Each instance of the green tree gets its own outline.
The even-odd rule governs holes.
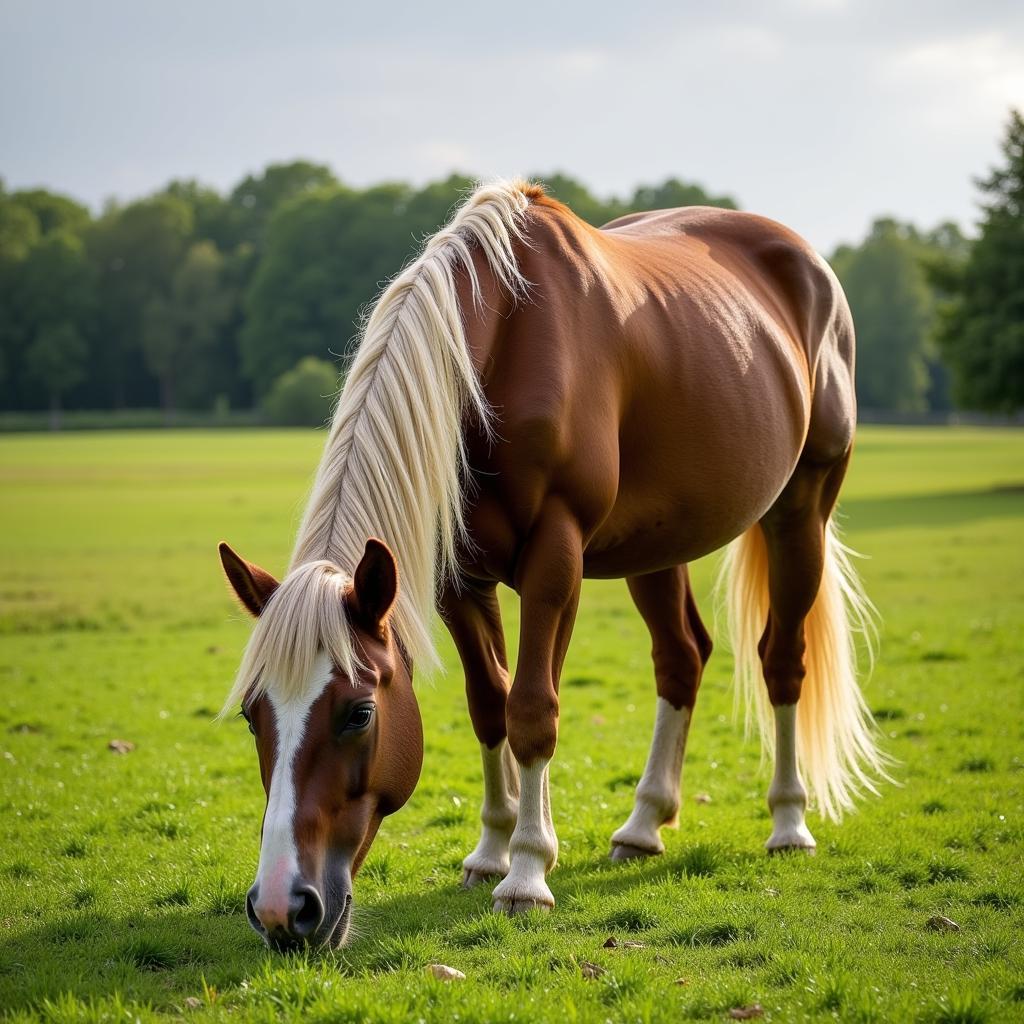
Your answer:
[[[42,234],[38,219],[33,212],[11,196],[0,194],[0,264],[13,264],[25,258],[33,246],[37,244]]]
[[[944,305],[937,333],[938,342],[952,370],[955,395],[961,404],[970,408],[1007,413],[1024,408],[1024,119],[1019,111],[1013,110],[1001,146],[1004,163],[976,183],[981,192],[983,215],[978,239],[961,265],[946,263],[932,277],[949,290],[953,297]]]
[[[235,214],[234,224],[235,236],[232,240],[234,244],[248,243],[257,251],[261,248],[270,219],[283,204],[294,197],[338,184],[333,172],[327,166],[305,161],[294,161],[289,163],[269,165],[259,176],[249,175],[233,189],[228,201]]]
[[[187,203],[192,211],[193,234],[196,239],[212,241],[222,252],[226,252],[238,245],[239,221],[239,211],[214,189],[203,185],[193,179],[172,181],[164,190],[163,194]]]
[[[141,343],[147,366],[160,382],[160,398],[167,422],[172,422],[178,405],[180,391],[184,390],[187,398],[205,392],[208,384],[209,352],[231,307],[231,297],[222,284],[222,258],[213,242],[201,241],[192,245],[175,273],[168,294],[155,293],[143,310]]]
[[[926,354],[929,377],[927,403],[930,410],[948,412],[953,406],[951,375],[935,337],[937,326],[941,321],[940,314],[943,303],[948,302],[955,292],[962,267],[970,251],[970,241],[955,222],[945,222],[920,236],[919,261],[931,288],[935,313],[931,321],[931,334]]]
[[[81,235],[92,220],[88,209],[73,199],[41,189],[17,191],[11,197],[13,201],[33,214],[43,235],[58,232]]]
[[[602,199],[595,196],[578,180],[558,172],[538,177],[552,196],[565,203],[580,217],[593,225],[598,226],[630,213],[698,205],[736,209],[736,203],[731,197],[712,195],[699,185],[671,178],[658,185],[640,185],[628,200],[616,198]]]
[[[4,404],[9,404],[7,383],[16,377],[16,366],[19,349],[24,347],[24,318],[21,308],[25,299],[22,284],[22,264],[41,237],[37,217],[0,190],[0,383]]]
[[[929,333],[934,312],[934,300],[920,261],[920,238],[914,230],[891,219],[876,220],[866,240],[858,247],[841,247],[833,257],[832,264],[843,285],[853,313],[857,338],[857,391],[862,407],[901,412],[921,412],[926,409],[929,386]]]
[[[298,195],[280,208],[269,224],[264,252],[245,299],[246,322],[240,339],[243,370],[261,397],[273,381],[305,355],[344,354],[357,333],[360,314],[412,254],[423,237],[437,228],[459,197],[459,188],[466,179],[454,179],[418,192],[403,184],[385,184],[359,192],[338,185]]]
[[[88,338],[94,322],[96,305],[95,276],[80,238],[64,232],[54,232],[43,238],[29,253],[18,269],[19,346],[25,349],[20,363],[19,382],[22,392],[30,392],[33,386],[47,396],[53,417],[53,425],[58,427],[62,402],[67,393],[85,379],[88,356]]]
[[[709,193],[702,187],[694,183],[687,183],[675,178],[671,178],[659,185],[638,187],[635,192],[629,205],[632,212],[647,210],[666,209],[689,206],[711,206],[732,209],[736,209],[737,205],[734,199],[728,196],[716,196]]]
[[[59,325],[73,325],[79,338],[69,351],[84,343],[92,324],[95,305],[94,282],[79,236],[89,223],[89,211],[71,199],[42,190],[26,190],[7,194],[0,184],[0,384],[4,385],[3,403],[13,407],[37,404],[43,391],[52,398],[47,385],[30,368],[27,357],[30,346],[52,348],[59,343],[50,337]],[[61,382],[58,400],[72,385]],[[75,384],[82,377],[75,371]]]
[[[330,363],[307,355],[294,368],[285,372],[274,382],[262,404],[269,423],[285,426],[322,426],[329,416],[334,398],[339,388],[339,376],[335,368]]]
[[[120,208],[113,208],[94,224],[87,237],[89,251],[97,271],[101,314],[100,329],[103,345],[97,364],[97,371],[110,386],[105,400],[122,407],[129,398],[135,405],[151,401],[151,385],[141,346],[144,316],[154,302],[169,299],[171,285],[189,247],[193,235],[194,217],[191,205],[180,197],[163,194]]]
[[[44,324],[36,333],[26,353],[26,373],[39,384],[49,396],[50,426],[53,431],[61,428],[62,397],[85,377],[85,367],[88,356],[88,346],[74,323],[65,320]]]

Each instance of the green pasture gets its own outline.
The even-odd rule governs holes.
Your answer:
[[[460,890],[460,861],[477,839],[479,764],[453,649],[444,641],[445,675],[418,683],[427,739],[424,778],[409,805],[386,823],[356,884],[356,937],[340,953],[285,957],[267,952],[244,920],[243,897],[255,871],[263,797],[250,736],[241,720],[213,723],[249,628],[222,581],[215,547],[220,538],[274,571],[281,572],[323,438],[315,432],[160,432],[0,438],[0,1012],[16,1020],[226,1020],[531,1022],[728,1020],[730,1010],[760,1004],[766,1021],[1024,1021],[1024,432],[957,429],[864,429],[842,503],[848,540],[867,556],[860,566],[884,620],[879,659],[866,688],[899,780],[838,825],[811,818],[818,856],[765,856],[767,773],[732,718],[729,656],[721,643],[706,672],[684,773],[684,808],[663,857],[622,867],[607,861],[608,837],[627,815],[650,735],[655,701],[646,634],[621,582],[588,583],[563,679],[560,744],[552,773],[552,799],[562,856],[550,883],[558,904],[550,915],[492,916],[488,889]],[[705,619],[712,624],[711,560],[694,568]],[[446,985],[427,974],[428,963],[450,964],[468,977]],[[125,755],[107,749],[114,738],[136,745]],[[517,629],[515,603],[507,601],[508,632]],[[940,914],[960,930],[928,925]]]

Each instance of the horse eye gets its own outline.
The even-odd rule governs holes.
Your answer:
[[[343,730],[345,732],[357,732],[366,729],[370,724],[372,720],[374,712],[374,706],[371,704],[364,704],[354,709],[346,721]]]

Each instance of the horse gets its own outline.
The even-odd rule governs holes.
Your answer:
[[[266,799],[258,871],[245,903],[250,924],[273,948],[342,944],[351,923],[353,881],[385,817],[407,802],[422,769],[424,735],[412,682],[413,666],[437,667],[431,624],[435,609],[451,634],[463,665],[469,712],[483,760],[481,839],[462,864],[466,887],[496,879],[492,908],[507,914],[555,906],[547,880],[559,851],[547,784],[558,733],[559,678],[585,577],[622,578],[650,633],[657,702],[654,736],[632,811],[610,840],[615,861],[664,852],[660,829],[677,823],[683,757],[700,681],[713,645],[696,606],[686,564],[727,545],[723,582],[739,690],[752,708],[774,770],[767,796],[773,822],[767,850],[815,850],[805,817],[809,799],[834,820],[885,772],[857,677],[856,633],[869,627],[873,612],[835,527],[833,512],[855,440],[854,329],[843,291],[829,267],[802,238],[776,222],[746,212],[700,207],[632,214],[595,229],[535,184],[515,181],[480,185],[382,293],[367,320],[341,392],[287,572],[281,582],[222,543],[219,555],[230,586],[256,622],[224,709],[239,707],[254,733]],[[522,601],[518,655],[511,679],[496,589],[501,582]]]

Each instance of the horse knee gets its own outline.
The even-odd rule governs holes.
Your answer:
[[[549,760],[554,754],[557,738],[559,703],[557,694],[553,688],[523,692],[513,686],[506,703],[506,726],[509,746],[518,763],[522,765],[529,765],[538,759]]]
[[[478,678],[471,679],[467,673],[466,688],[467,700],[471,721],[478,740],[488,748],[493,748],[506,737],[506,717],[507,687],[503,679],[487,676],[482,679]]]

